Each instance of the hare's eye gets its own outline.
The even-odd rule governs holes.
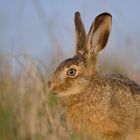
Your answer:
[[[75,76],[76,74],[76,70],[74,68],[70,68],[67,72],[67,75],[70,76]]]

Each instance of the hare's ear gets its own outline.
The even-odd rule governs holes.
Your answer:
[[[75,14],[74,21],[75,25],[76,39],[76,54],[78,54],[82,55],[84,52],[83,48],[84,50],[84,46],[86,38],[86,31],[84,26],[79,12],[76,12]]]
[[[95,55],[99,52],[103,50],[107,43],[111,28],[112,22],[112,16],[108,13],[103,13],[97,16],[92,24],[86,39],[85,48],[86,46],[86,51],[88,55],[88,57],[92,57],[91,55],[95,54]]]

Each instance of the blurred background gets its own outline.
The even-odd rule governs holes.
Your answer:
[[[98,65],[97,67],[100,72],[112,72],[124,74],[135,81],[140,82],[140,41],[139,37],[140,31],[140,17],[139,15],[140,11],[139,4],[140,6],[140,1],[122,0],[113,1],[111,0],[73,0],[69,1],[63,0],[60,1],[56,0],[0,0],[0,140],[45,140],[74,139],[74,140],[81,139],[73,132],[71,134],[61,119],[62,108],[57,99],[49,94],[47,88],[47,79],[51,72],[55,69],[56,65],[64,59],[72,56],[75,50],[75,40],[74,25],[73,21],[75,12],[80,11],[84,23],[87,31],[87,33],[93,20],[97,15],[103,12],[108,12],[112,14],[113,18],[112,31],[107,46],[99,57]]]

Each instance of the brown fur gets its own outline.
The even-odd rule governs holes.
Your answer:
[[[77,47],[77,52],[75,56],[71,58],[66,60],[59,65],[54,73],[51,77],[48,83],[51,92],[61,97],[61,102],[65,109],[65,117],[68,124],[80,133],[86,134],[90,139],[94,139],[96,140],[99,135],[104,137],[108,140],[110,139],[115,140],[127,139],[128,140],[140,140],[140,86],[133,81],[128,79],[128,78],[119,74],[99,74],[96,70],[96,56],[106,45],[111,28],[111,15],[107,13],[104,13],[96,17],[86,38],[82,37],[79,40],[80,28],[83,35],[83,26],[79,27],[78,24],[83,25],[81,18],[79,20],[79,15],[75,14],[75,17],[78,22],[75,22],[78,31],[77,34],[77,46],[79,41],[85,42],[83,46]],[[75,76],[68,76],[67,71],[73,67],[76,71]],[[78,52],[79,49],[81,53],[82,48],[83,54]]]

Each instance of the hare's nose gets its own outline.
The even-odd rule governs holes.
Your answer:
[[[52,86],[50,79],[48,82],[48,87],[51,88],[51,84]]]

